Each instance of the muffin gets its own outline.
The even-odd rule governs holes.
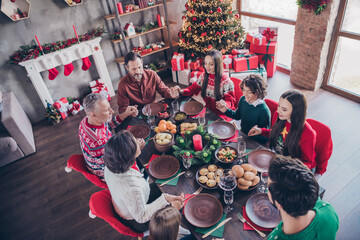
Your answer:
[[[206,176],[200,176],[199,178],[199,182],[202,183],[207,183],[208,179]]]
[[[209,172],[207,168],[202,168],[202,170],[201,168],[199,172],[200,174],[200,175],[204,176],[208,174]]]
[[[208,170],[211,172],[215,172],[217,170],[217,166],[213,164],[208,166]]]
[[[216,184],[216,180],[212,179],[209,179],[206,184],[207,184],[208,187],[214,187]]]

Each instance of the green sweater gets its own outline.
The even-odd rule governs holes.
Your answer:
[[[237,110],[235,111],[228,109],[224,114],[229,117],[237,120],[241,120],[241,131],[247,134],[252,127],[256,125],[260,128],[270,128],[270,119],[271,115],[268,107],[265,102],[257,105],[256,107],[246,102],[244,96],[242,96],[239,101]],[[259,135],[251,137],[251,138],[261,143],[265,143],[268,139],[263,136]]]
[[[330,204],[319,199],[316,204],[313,210],[316,212],[316,215],[312,222],[302,231],[296,234],[286,235],[282,230],[283,224],[282,220],[279,224],[270,234],[268,237],[268,240],[314,240],[336,240],[336,233],[339,227],[339,220],[337,214],[333,208]]]

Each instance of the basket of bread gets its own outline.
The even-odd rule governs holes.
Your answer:
[[[244,191],[248,191],[252,190],[256,188],[260,180],[259,174],[257,170],[250,164],[243,164],[241,165],[235,165],[231,168],[236,174],[237,181],[237,185],[238,189]]]

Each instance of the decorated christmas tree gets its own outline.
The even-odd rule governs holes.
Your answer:
[[[231,6],[233,0],[189,0],[185,5],[186,9],[184,12],[182,27],[178,34],[179,38],[179,52],[184,53],[186,60],[190,58],[194,60],[198,57],[203,57],[209,51],[213,49],[217,49],[223,54],[230,53],[232,49],[242,47],[244,35],[244,31],[240,23],[239,14],[235,13]]]

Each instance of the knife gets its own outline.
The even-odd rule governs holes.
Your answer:
[[[232,217],[228,218],[224,220],[217,226],[213,229],[202,236],[202,238],[206,238],[207,237],[216,230],[221,227],[233,218],[230,218]]]
[[[174,177],[159,185],[162,186],[163,186],[173,180],[179,177],[185,173],[186,172],[181,172],[181,173]]]

